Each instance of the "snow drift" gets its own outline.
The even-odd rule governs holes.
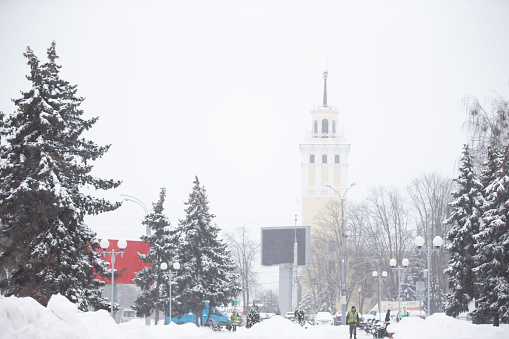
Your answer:
[[[198,328],[192,324],[178,325],[174,324],[147,327],[143,319],[135,320],[122,324],[116,324],[107,311],[87,312],[79,312],[76,306],[60,295],[54,295],[50,300],[47,308],[42,306],[32,298],[0,297],[0,337],[5,339],[32,338],[49,338],[53,339],[68,338],[104,339],[153,338],[193,338],[197,339],[213,337],[231,339],[257,339],[261,338],[294,339],[316,338],[327,339],[348,338],[348,326],[312,326],[302,327],[287,320],[280,316],[276,316],[261,323],[255,324],[251,329],[239,328],[237,332],[213,332],[208,328]],[[436,314],[424,320],[417,318],[404,318],[399,324],[389,325],[389,331],[395,332],[394,339],[479,339],[502,339],[509,338],[509,325],[502,325],[498,328],[490,325],[474,325],[468,322],[452,318],[442,314]],[[360,339],[372,337],[359,330],[358,337]]]

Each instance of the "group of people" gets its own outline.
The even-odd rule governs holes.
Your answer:
[[[350,311],[348,313],[347,319],[347,323],[349,326],[350,339],[352,339],[352,334],[354,339],[356,339],[356,330],[358,326],[360,321],[358,312],[356,310],[355,306],[352,306]],[[390,320],[390,309],[388,309],[386,314],[385,321],[385,322],[389,322]],[[398,315],[399,317],[399,312]]]
[[[349,326],[350,339],[354,338],[355,339],[356,339],[356,330],[358,326],[360,321],[358,312],[356,310],[355,306],[352,306],[350,311],[348,313],[347,318],[347,322]],[[240,317],[239,313],[235,312],[231,315],[230,319],[231,321],[232,331],[235,332],[237,327],[238,326],[240,321]]]

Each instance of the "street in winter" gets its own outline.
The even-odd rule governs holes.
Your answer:
[[[86,0],[0,0],[0,307],[0,339],[75,338],[285,338],[509,339],[509,0],[320,0],[306,1],[284,0]]]
[[[198,328],[194,324],[146,326],[141,319],[132,321],[122,324],[116,324],[106,311],[78,313],[76,307],[61,296],[53,298],[47,309],[43,307],[33,300],[0,297],[0,325],[2,329],[0,337],[5,339],[34,338],[112,339],[141,338],[151,339],[170,338],[177,339],[181,338],[252,339],[306,339],[310,338],[331,339],[349,338],[348,326],[310,325],[300,326],[280,316],[276,316],[257,324],[250,328],[240,327],[235,333],[224,329],[220,331],[213,331],[209,328]],[[436,314],[425,320],[418,318],[411,318],[403,319],[398,325],[389,325],[389,330],[393,329],[396,333],[392,338],[399,339],[427,339],[431,338],[440,339],[501,339],[509,337],[509,325],[503,325],[496,327],[489,325],[474,325],[463,320],[457,320],[442,314]],[[361,339],[374,338],[360,329],[356,338]]]

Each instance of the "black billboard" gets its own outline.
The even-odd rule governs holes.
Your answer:
[[[297,265],[301,265],[303,266],[309,264],[310,248],[310,226],[300,226],[290,227],[262,227],[261,244],[262,253],[261,254],[261,264],[265,266],[284,264],[293,264],[294,260],[294,244],[296,239],[298,245],[297,254]]]

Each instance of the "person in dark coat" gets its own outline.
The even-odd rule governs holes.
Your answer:
[[[390,314],[391,310],[389,309],[388,308],[386,314],[385,318],[385,322],[389,322],[390,320]]]

